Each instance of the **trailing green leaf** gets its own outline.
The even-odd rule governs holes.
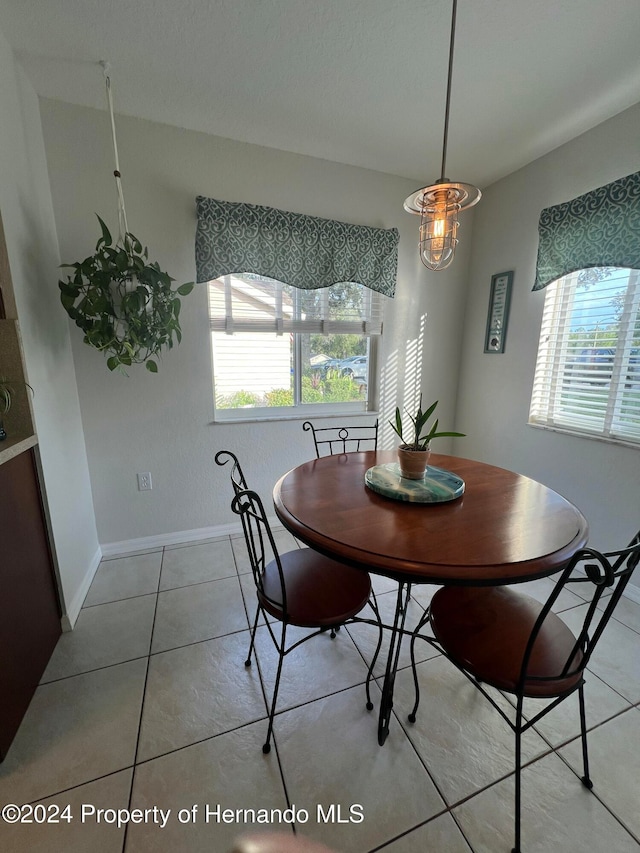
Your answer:
[[[66,280],[59,281],[61,303],[71,318],[84,333],[84,342],[105,353],[109,371],[138,363],[145,363],[149,372],[158,373],[156,358],[165,347],[172,348],[175,340],[179,343],[182,337],[179,320],[181,306],[179,296],[189,295],[195,283],[189,282],[172,289],[173,278],[161,269],[157,263],[148,261],[148,251],[133,234],[128,233],[114,245],[111,233],[102,219],[98,216],[101,232],[94,254],[80,262],[62,266],[73,271]]]
[[[112,237],[110,232],[104,221],[96,214],[101,227],[102,233],[102,241],[105,246],[112,246]]]

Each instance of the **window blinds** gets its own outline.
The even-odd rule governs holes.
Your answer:
[[[577,272],[559,279],[549,286],[546,293],[530,414],[531,423],[627,441],[640,442],[640,272],[628,268]]]
[[[210,324],[212,330],[229,334],[236,332],[271,332],[278,335],[294,332],[317,334],[352,334],[369,336],[382,334],[383,296],[356,283],[345,283],[326,288],[304,291],[275,280],[253,275],[239,276],[227,275],[210,282],[208,287]]]

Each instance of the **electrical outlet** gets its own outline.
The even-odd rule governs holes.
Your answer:
[[[143,472],[137,474],[138,486],[138,491],[152,490],[152,480],[150,472]]]

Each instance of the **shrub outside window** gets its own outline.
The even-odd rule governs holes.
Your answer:
[[[578,434],[640,445],[640,271],[631,269],[601,267],[576,271],[560,278],[546,288],[545,300],[529,420],[533,424]]]
[[[303,290],[263,276],[247,273],[219,277],[208,284],[214,380],[215,419],[220,421],[324,414],[355,413],[367,410],[370,397],[375,347],[371,342],[382,332],[382,296],[359,284],[347,282],[313,290]]]

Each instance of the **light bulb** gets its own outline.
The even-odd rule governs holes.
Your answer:
[[[420,240],[420,255],[423,265],[432,270],[443,270],[452,262],[457,243],[458,213],[460,205],[455,199],[445,188],[437,191],[430,196],[426,192],[423,198],[419,236]]]

